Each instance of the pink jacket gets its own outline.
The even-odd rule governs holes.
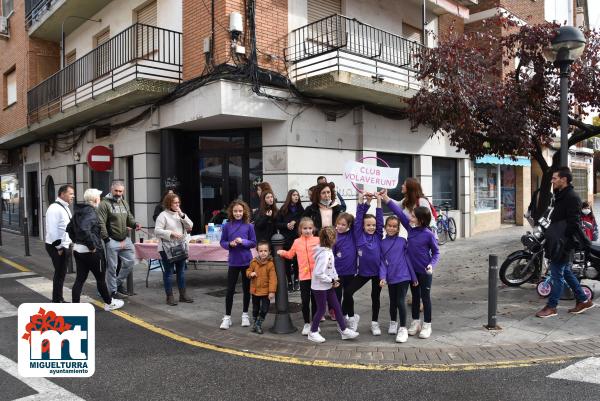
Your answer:
[[[299,280],[310,280],[312,277],[312,272],[315,266],[314,253],[315,248],[319,246],[319,238],[314,236],[308,237],[301,236],[295,240],[289,251],[284,251],[282,257],[286,259],[291,259],[295,256],[297,257],[299,270]]]

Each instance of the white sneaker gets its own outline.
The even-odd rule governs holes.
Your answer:
[[[342,340],[354,339],[355,338],[359,336],[359,333],[348,328],[344,329],[346,330],[340,331],[340,332]]]
[[[372,322],[371,325],[371,331],[374,336],[380,336],[381,334],[381,330],[378,322]]]
[[[309,323],[305,323],[302,330],[302,335],[308,335],[310,332],[311,324]]]
[[[250,321],[248,313],[244,313],[242,314],[241,325],[243,327],[249,327],[250,325]]]
[[[222,320],[222,322],[220,326],[220,329],[226,330],[230,328],[232,324],[231,317],[227,315],[225,315]]]
[[[352,317],[348,317],[346,322],[348,327],[352,330],[354,331],[358,331],[358,324],[360,320],[360,316],[357,314],[356,314]]]
[[[392,335],[396,335],[398,330],[398,323],[395,321],[390,321],[388,332],[388,334]]]
[[[406,328],[404,327],[400,327],[398,330],[398,332],[396,338],[396,342],[400,343],[404,343],[407,341],[408,337],[408,332]]]
[[[417,334],[421,329],[421,327],[420,320],[413,320],[411,323],[409,328],[408,329],[408,335],[413,336]]]
[[[429,338],[432,332],[431,323],[423,323],[423,326],[419,334],[419,338],[424,339],[425,339]]]
[[[321,343],[325,342],[325,338],[318,332],[314,332],[310,331],[307,337],[309,341],[317,343]]]
[[[124,306],[124,301],[119,299],[113,298],[112,299],[110,304],[104,304],[104,310],[106,311],[110,311],[118,309]]]

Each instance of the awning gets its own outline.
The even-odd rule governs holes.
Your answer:
[[[510,157],[500,157],[492,155],[486,155],[475,160],[476,164],[491,164],[506,165],[523,166],[528,167],[526,166],[531,166],[531,162],[529,158],[521,156],[517,156],[514,160]]]

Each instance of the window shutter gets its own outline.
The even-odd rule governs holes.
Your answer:
[[[94,52],[95,70],[95,78],[99,77],[109,72],[110,70],[110,45],[107,45],[100,49]],[[107,29],[96,35],[95,39],[96,43],[96,47],[98,47],[110,40],[110,31],[111,30]]]
[[[107,42],[110,38],[110,30],[108,29],[103,32],[99,33],[96,37],[96,47],[97,47]]]
[[[17,102],[17,91],[16,74],[16,70],[14,70],[6,75],[6,97],[7,99],[6,104],[7,106]]]
[[[153,26],[157,26],[157,3],[158,2],[154,1],[149,4],[145,6],[137,11],[137,22],[143,24]]]
[[[308,24],[324,18],[330,16],[334,14],[342,14],[342,9],[341,0],[308,0]]]
[[[407,39],[422,44],[422,30],[412,26],[405,23],[402,23],[402,36]]]
[[[65,66],[67,66],[75,62],[76,60],[76,51],[73,51],[66,55],[65,62]]]

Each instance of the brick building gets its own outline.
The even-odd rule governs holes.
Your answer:
[[[128,199],[143,227],[153,228],[152,213],[166,187],[175,186],[198,229],[202,229],[214,213],[237,197],[257,206],[253,182],[269,180],[281,201],[289,188],[297,188],[304,199],[319,174],[335,182],[353,212],[356,194],[354,188],[341,178],[345,161],[361,159],[375,163],[375,156],[400,169],[400,180],[413,175],[421,180],[425,193],[437,204],[450,201],[462,237],[479,230],[473,192],[477,169],[466,154],[457,152],[445,137],[434,137],[424,127],[412,131],[404,115],[407,101],[422,85],[415,77],[415,55],[422,46],[434,46],[454,32],[477,28],[479,22],[502,9],[511,10],[523,20],[543,9],[543,2],[532,2],[526,10],[519,1],[431,0],[245,0],[93,0],[14,0],[15,11],[10,17],[10,38],[0,38],[0,50],[24,58],[17,50],[27,46],[29,59],[0,60],[5,79],[16,65],[19,92],[16,103],[0,111],[0,149],[8,150],[12,164],[1,173],[3,178],[12,171],[19,184],[31,178],[31,185],[22,185],[20,210],[34,217],[29,228],[34,235],[42,232],[43,212],[54,199],[57,186],[74,182],[78,200],[88,186],[107,191],[111,179],[124,179]],[[94,146],[110,147],[115,159],[110,171],[92,171],[85,158]],[[514,178],[517,186],[528,187],[525,172]],[[399,185],[391,194],[400,198]]]

